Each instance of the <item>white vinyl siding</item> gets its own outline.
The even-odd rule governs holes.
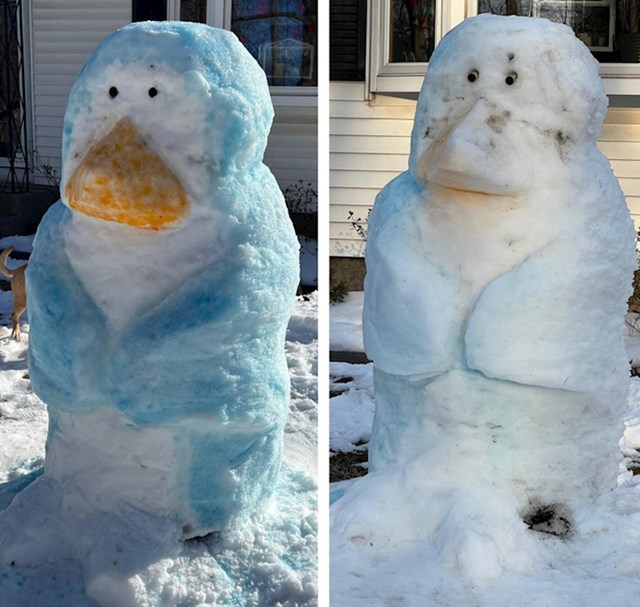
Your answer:
[[[371,101],[365,101],[365,89],[362,83],[332,82],[330,88],[330,207],[330,255],[345,257],[361,257],[364,253],[364,241],[354,228],[348,213],[353,212],[353,218],[365,220],[379,190],[392,179],[407,168],[411,131],[415,109],[415,100],[376,94]],[[626,109],[614,108],[609,111],[598,145],[600,149],[608,158],[624,192],[634,221],[640,228],[640,109]]]
[[[406,169],[410,143],[410,136],[415,110],[415,100],[377,94],[370,102],[365,100],[365,83],[331,82],[330,90],[330,254],[334,256],[359,257],[364,254],[364,241],[354,229],[349,213],[353,213],[353,219],[365,220],[379,190],[394,177]]]
[[[79,70],[101,40],[114,30],[130,22],[131,18],[131,0],[89,0],[79,3],[75,0],[31,0],[31,27],[30,32],[32,71],[32,148],[37,154],[41,162],[51,165],[60,176],[62,125],[68,94]],[[36,171],[35,181],[46,183]]]
[[[628,205],[636,226],[640,228],[640,109],[627,109],[611,108],[609,112],[599,140],[598,147],[610,160],[613,170],[625,194]]]
[[[318,154],[317,141],[317,107],[292,107],[276,105],[274,124],[271,131],[264,160],[274,174],[279,184],[282,189],[301,180],[306,184],[311,182],[313,189],[317,191],[317,158]]]

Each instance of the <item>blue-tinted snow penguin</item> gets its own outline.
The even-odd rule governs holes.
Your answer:
[[[223,531],[262,508],[276,486],[289,399],[289,381],[284,350],[285,333],[298,279],[298,243],[276,181],[262,161],[273,113],[265,74],[232,33],[195,24],[151,22],[124,27],[107,38],[84,66],[70,94],[64,125],[61,200],[48,212],[38,232],[27,279],[30,302],[30,374],[34,389],[49,406],[50,422],[44,477],[20,497],[25,504],[44,487],[58,498],[63,520],[74,528],[105,514],[127,519],[134,512],[165,523],[182,539]]]
[[[499,575],[503,567],[525,569],[536,563],[535,535],[527,526],[561,536],[586,529],[596,502],[609,496],[616,482],[619,439],[628,371],[622,336],[625,308],[635,264],[634,231],[623,196],[607,162],[595,146],[607,105],[596,62],[570,29],[544,20],[483,15],[464,22],[445,37],[431,59],[417,105],[408,170],[386,186],[377,198],[369,223],[364,314],[365,349],[375,365],[376,413],[370,452],[370,475],[336,506],[335,529],[344,537],[370,537],[373,544],[423,538],[432,540],[446,563],[475,577]],[[377,508],[360,507],[374,500]]]

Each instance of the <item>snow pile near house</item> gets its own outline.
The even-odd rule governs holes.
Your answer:
[[[147,22],[126,26],[104,40],[81,71],[70,94],[64,125],[61,198],[40,224],[27,274],[30,329],[29,370],[34,391],[48,404],[49,421],[44,475],[24,490],[0,516],[0,553],[3,562],[22,569],[65,558],[81,561],[86,593],[101,605],[122,607],[155,604],[156,581],[165,574],[160,604],[173,605],[194,598],[189,587],[199,580],[214,580],[199,602],[238,603],[279,600],[278,591],[296,603],[314,599],[314,481],[303,468],[281,468],[285,428],[290,402],[290,382],[285,351],[285,337],[299,278],[299,245],[275,179],[262,160],[274,112],[264,72],[232,33],[195,23]],[[200,549],[213,555],[200,571],[173,574],[174,558],[187,563]]]
[[[364,292],[349,292],[345,301],[331,304],[330,311],[330,347],[332,351],[363,352],[364,350],[361,327],[362,308],[364,296]]]
[[[363,329],[366,354],[373,360],[376,409],[369,451],[369,476],[355,483],[333,507],[334,551],[343,567],[347,553],[359,562],[411,554],[413,572],[426,560],[420,583],[435,592],[446,577],[471,586],[511,576],[555,576],[552,570],[599,566],[603,576],[638,575],[640,551],[611,550],[638,540],[638,514],[615,496],[619,447],[629,370],[623,342],[624,311],[636,262],[633,226],[621,191],[608,164],[595,145],[607,106],[595,59],[569,28],[543,20],[483,15],[466,21],[446,36],[434,54],[417,104],[409,168],[379,194],[369,222]]]

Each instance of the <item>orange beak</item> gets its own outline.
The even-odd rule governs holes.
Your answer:
[[[89,216],[139,227],[157,230],[184,219],[188,211],[189,203],[185,190],[175,174],[147,144],[129,118],[124,118],[101,140],[91,147],[64,189],[70,208]]]

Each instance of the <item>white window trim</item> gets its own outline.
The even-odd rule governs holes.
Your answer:
[[[317,108],[318,87],[269,86],[274,107],[298,107]],[[207,10],[206,23],[211,26],[231,30],[232,0],[207,0]],[[180,14],[180,0],[167,0],[167,19],[172,20],[179,20]]]
[[[389,60],[391,24],[389,16],[391,11],[391,0],[369,0],[368,6],[370,35],[369,42],[369,90],[374,93],[395,92],[415,92],[419,91],[428,64],[424,62],[406,63],[391,63]],[[435,43],[439,42],[443,35],[470,14],[471,4],[475,5],[475,0],[436,0]]]
[[[367,50],[369,68],[367,74],[368,92],[373,93],[416,93],[420,90],[428,64],[424,62],[408,63],[390,63],[388,59],[390,40],[390,4],[392,0],[368,0],[368,28],[369,36]],[[640,64],[608,63],[600,63],[600,72],[607,95],[640,95]],[[443,35],[466,18],[477,14],[477,0],[436,0],[435,40],[437,45]]]

